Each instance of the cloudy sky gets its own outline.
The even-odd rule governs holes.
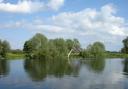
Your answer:
[[[0,39],[6,40],[9,41],[13,49],[18,49],[18,48],[22,49],[24,42],[29,39],[36,33],[41,33],[47,36],[49,39],[61,37],[66,38],[64,39],[71,38],[71,39],[75,38],[79,39],[79,40],[82,45],[85,49],[87,45],[92,43],[96,41],[100,41],[104,43],[106,47],[107,50],[118,51],[119,51],[122,46],[122,39],[124,39],[127,35],[128,37],[128,9],[127,11],[128,5],[128,0],[0,0]]]

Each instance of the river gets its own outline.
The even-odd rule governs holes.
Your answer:
[[[128,89],[128,59],[115,58],[111,59],[107,58],[109,59],[96,59],[88,60],[78,59],[74,59],[70,60],[70,62],[63,60],[57,59],[59,60],[27,60],[23,59],[11,60],[0,60],[0,89]]]

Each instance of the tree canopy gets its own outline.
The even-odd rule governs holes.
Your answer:
[[[26,55],[27,58],[36,58],[40,59],[45,58],[52,58],[56,59],[54,58],[58,57],[56,58],[64,56],[66,57],[69,51],[74,47],[76,49],[80,48],[80,44],[78,40],[76,39],[72,40],[70,39],[64,40],[66,39],[60,38],[52,39],[48,40],[47,37],[46,37],[42,34],[38,33],[29,40],[25,42],[23,50]],[[73,43],[75,42],[76,44]]]
[[[85,48],[80,54],[81,56],[85,58],[85,57],[88,58],[98,58],[106,56],[105,55],[105,47],[103,43],[99,42],[94,42],[93,44],[88,46],[86,50]]]
[[[121,52],[126,53],[128,53],[128,37],[127,37],[122,41],[123,43],[123,49],[122,47]]]
[[[10,45],[8,41],[4,40],[5,41],[0,40],[0,58],[5,58],[7,54],[10,50]]]

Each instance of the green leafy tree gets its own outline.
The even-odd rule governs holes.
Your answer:
[[[47,44],[47,38],[43,35],[39,33],[38,33],[31,39],[30,40],[30,41],[35,51],[36,50],[37,50],[41,48],[45,48],[45,47]]]
[[[92,51],[91,49],[92,54],[95,58],[99,57],[103,57],[105,54],[105,45],[104,47],[103,43],[99,42],[95,42],[92,46]]]
[[[61,38],[53,40],[53,43],[56,48],[56,50],[57,50],[59,54],[57,55],[67,55],[68,51],[67,45],[64,39]]]
[[[89,45],[86,50],[83,50],[80,54],[81,56],[85,58],[85,57],[90,58],[98,58],[106,56],[105,55],[105,45],[104,47],[103,43],[99,42],[95,42],[95,43],[92,44],[94,45]]]
[[[2,55],[1,56],[3,47],[2,45],[2,41],[0,39],[0,57],[1,59]]]
[[[79,43],[78,39],[74,39],[73,41],[75,42],[75,46],[76,48],[80,48],[80,41]]]
[[[24,49],[23,49],[27,57],[32,58],[42,59],[51,58],[56,56],[56,57],[61,55],[61,56],[66,54],[67,52],[67,46],[65,40],[61,38],[52,40],[48,40],[44,35],[37,33],[36,35],[29,40],[25,42],[24,47]]]
[[[122,41],[124,46],[121,50],[121,52],[126,53],[128,53],[128,37],[127,37]]]
[[[29,40],[25,42],[23,50],[25,53],[27,57],[31,58],[36,57],[41,58],[39,57],[44,57],[46,54],[48,46],[47,43],[47,38],[43,35],[39,33],[36,34],[36,35]]]
[[[74,42],[73,40],[69,39],[68,40],[67,38],[66,43],[69,51],[70,50],[73,48]]]
[[[6,57],[8,51],[9,53],[10,49],[10,46],[8,42],[7,41],[3,41],[2,46],[3,46],[2,51],[2,56],[5,57]]]
[[[26,56],[27,57],[31,58],[32,57],[33,47],[31,42],[30,41],[26,41],[24,45],[24,46],[23,50]]]
[[[9,42],[5,41],[6,40],[2,41],[0,39],[0,58],[5,58],[6,57],[8,52],[10,51],[10,46]]]
[[[67,57],[69,51],[74,47],[76,49],[80,47],[80,44],[78,40],[77,39],[71,40],[70,39],[66,40],[65,40],[62,38],[53,39],[49,40],[43,35],[39,33],[38,33],[29,40],[25,42],[23,50],[26,55],[26,57],[30,58],[43,59],[59,59],[59,58],[61,59],[63,57]]]
[[[81,46],[79,41],[77,40],[79,39],[74,39],[73,41],[74,43],[74,47],[73,45],[74,52],[80,52],[81,50]]]

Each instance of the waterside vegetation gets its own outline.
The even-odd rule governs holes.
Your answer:
[[[68,58],[70,52],[71,52],[70,56],[76,56],[81,57],[86,59],[87,58],[105,58],[105,57],[110,58],[127,58],[128,56],[128,37],[123,40],[122,42],[124,46],[122,48],[120,52],[114,52],[106,51],[104,44],[102,42],[98,42],[98,41],[93,43],[93,44],[88,45],[86,49],[83,49],[81,46],[80,42],[76,39],[62,39],[64,38],[49,39],[45,36],[42,34],[38,33],[30,39],[25,42],[23,47],[23,51],[21,50],[12,50],[8,41],[4,41],[0,40],[0,59],[13,59],[18,58],[35,59],[63,59]]]

